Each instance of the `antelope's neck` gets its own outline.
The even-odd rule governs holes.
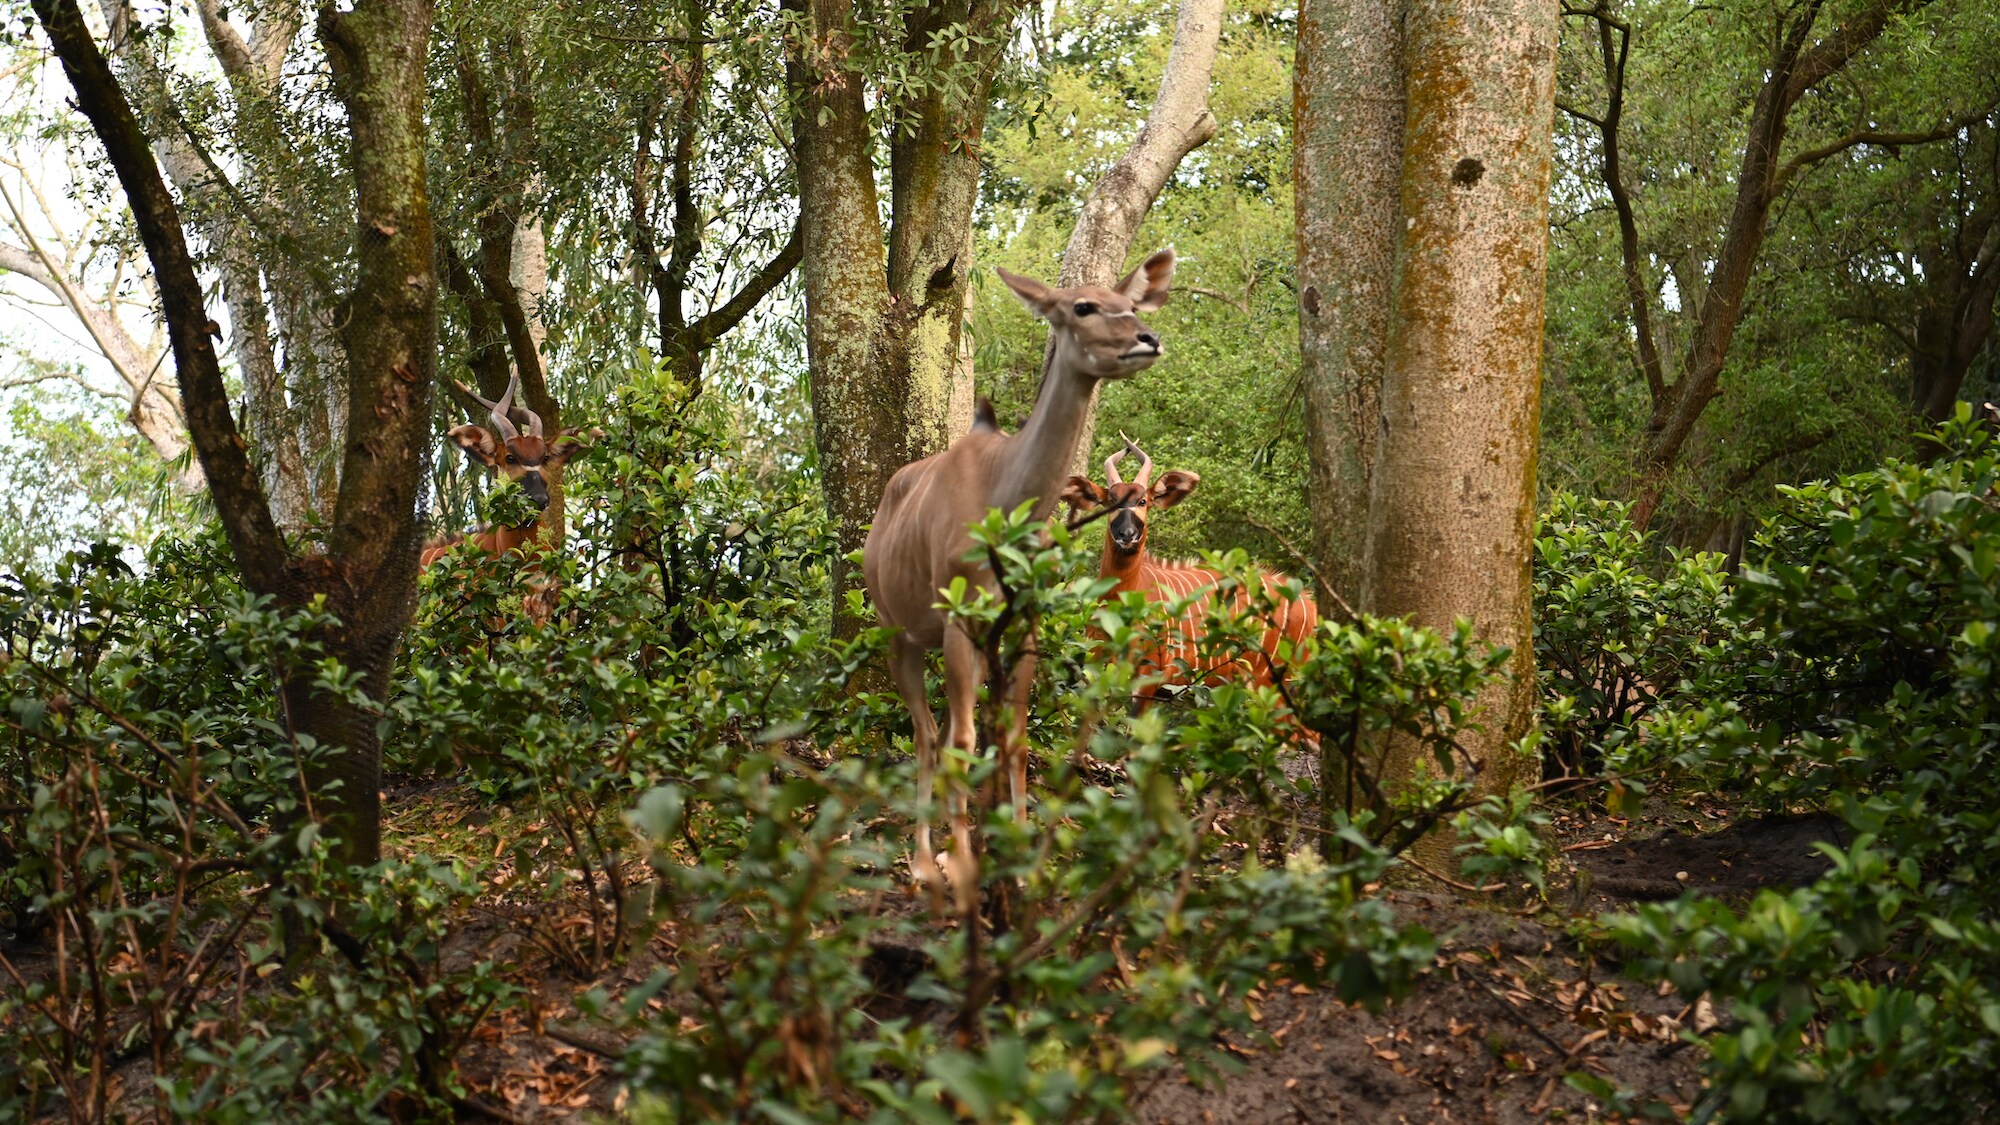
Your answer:
[[[1060,347],[1045,372],[1036,404],[1022,428],[1008,440],[1001,454],[1001,466],[989,504],[1008,512],[1030,497],[1036,498],[1033,519],[1044,519],[1052,509],[1070,470],[1078,442],[1086,425],[1094,380],[1071,370],[1064,362]]]
[[[498,554],[513,550],[530,541],[537,532],[539,525],[539,517],[519,527],[499,526],[491,529],[492,544],[490,549],[492,553]]]
[[[1129,554],[1121,554],[1115,550],[1107,540],[1101,556],[1100,577],[1114,578],[1118,584],[1105,596],[1116,597],[1129,591],[1145,589],[1142,581],[1146,558],[1146,553],[1143,543],[1139,549]]]

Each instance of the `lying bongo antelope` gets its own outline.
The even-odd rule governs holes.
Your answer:
[[[1294,653],[1316,628],[1319,613],[1310,596],[1290,597],[1286,575],[1262,571],[1263,588],[1276,607],[1266,619],[1258,651],[1238,656],[1203,645],[1204,621],[1225,574],[1187,562],[1170,562],[1151,558],[1145,548],[1150,512],[1168,509],[1183,501],[1200,483],[1195,473],[1177,470],[1167,472],[1152,484],[1153,461],[1128,438],[1124,447],[1104,462],[1109,487],[1101,488],[1083,476],[1070,476],[1062,498],[1075,510],[1108,510],[1106,537],[1099,576],[1118,580],[1104,598],[1114,601],[1129,591],[1140,591],[1148,602],[1186,601],[1186,607],[1169,627],[1171,638],[1140,659],[1140,673],[1162,675],[1165,685],[1216,684],[1229,679],[1246,679],[1259,686],[1272,683],[1271,666],[1281,641],[1291,643]],[[1250,591],[1237,585],[1226,594],[1229,610],[1238,615],[1251,611]],[[1120,479],[1117,464],[1130,452],[1143,459],[1137,477],[1129,483]]]

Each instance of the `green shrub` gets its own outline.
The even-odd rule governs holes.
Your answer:
[[[1728,1003],[1729,1021],[1709,1039],[1711,1084],[1698,1114],[1739,1120],[1836,1122],[1985,1120],[2000,1112],[2000,945],[2000,463],[2000,449],[1962,413],[1939,439],[1956,455],[1928,463],[1892,462],[1872,472],[1787,491],[1783,510],[1767,522],[1726,611],[1741,640],[1716,654],[1699,679],[1703,701],[1659,717],[1636,754],[1667,756],[1711,786],[1734,788],[1771,807],[1823,807],[1841,816],[1856,835],[1848,848],[1824,846],[1834,867],[1810,888],[1763,892],[1743,910],[1693,896],[1602,922],[1605,934],[1636,952],[1635,969]]]
[[[18,576],[0,587],[0,692],[8,701],[0,732],[0,925],[42,956],[18,965],[0,954],[0,1117],[22,1120],[58,1110],[74,1121],[100,1121],[124,1113],[128,1097],[178,1121],[257,1122],[283,1118],[386,1122],[392,1109],[445,1113],[456,1088],[451,1062],[471,1025],[504,993],[487,967],[445,971],[438,952],[446,920],[470,892],[463,873],[416,863],[349,872],[333,865],[308,809],[301,780],[319,748],[289,739],[275,712],[278,680],[291,669],[312,668],[329,689],[351,678],[311,642],[325,618],[313,610],[282,614],[238,588],[214,539],[157,545],[139,577],[108,546],[71,556],[54,578]],[[137,1059],[148,1067],[139,1090],[121,1094],[116,1072]]]
[[[1681,698],[1684,679],[1700,666],[1705,654],[1728,637],[1722,610],[1728,592],[1720,555],[1674,551],[1664,559],[1664,576],[1652,574],[1651,535],[1631,528],[1627,505],[1559,493],[1541,519],[1534,547],[1535,665],[1541,694],[1545,779],[1595,777],[1601,773],[1605,755],[1625,743],[1660,704]]]

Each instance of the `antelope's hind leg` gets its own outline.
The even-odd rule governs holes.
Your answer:
[[[985,656],[970,636],[954,623],[946,627],[943,647],[948,708],[948,743],[971,758],[978,756],[977,721],[977,695],[987,670]],[[945,869],[951,882],[960,913],[967,911],[978,894],[978,864],[973,849],[966,785],[957,777],[949,784],[948,813],[952,821],[952,849]]]
[[[1026,647],[1010,678],[1007,699],[1009,713],[1004,745],[1000,747],[1000,763],[1007,773],[1016,823],[1026,824],[1028,818],[1027,803],[1027,775],[1028,749],[1025,734],[1031,695],[1037,667],[1038,649],[1034,633],[1030,633],[1026,641]]]
[[[913,878],[930,893],[934,906],[941,905],[938,872],[931,840],[930,807],[934,797],[938,759],[938,730],[925,687],[926,648],[908,639],[905,633],[898,631],[891,639],[889,657],[891,678],[911,717],[913,746],[918,768],[917,791],[919,801],[917,819],[915,850],[910,864]]]

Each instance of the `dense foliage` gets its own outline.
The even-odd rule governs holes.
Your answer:
[[[1894,461],[1877,470],[1787,491],[1782,511],[1767,519],[1721,617],[1736,638],[1706,654],[1683,701],[1655,716],[1615,760],[1623,766],[1663,757],[1700,780],[1780,810],[1824,809],[1846,823],[1847,843],[1826,848],[1833,867],[1812,887],[1763,892],[1742,908],[1696,895],[1601,922],[1603,934],[1631,950],[1634,970],[1670,981],[1691,999],[1705,993],[1727,1003],[1730,1020],[1710,1041],[1713,1083],[1697,1114],[1741,1120],[1839,1122],[1976,1120],[1992,1115],[2000,1035],[2000,901],[1993,893],[2000,850],[1996,760],[2000,747],[2000,447],[1964,413],[1942,436],[1948,455],[1932,462]]]
[[[1251,991],[1285,981],[1374,1006],[1405,990],[1434,957],[1434,940],[1370,893],[1421,828],[1468,809],[1449,745],[1464,704],[1499,659],[1470,642],[1380,621],[1327,626],[1286,688],[1201,687],[1135,716],[1127,645],[1149,648],[1178,607],[1103,602],[1091,559],[1073,537],[996,513],[980,531],[1007,579],[1003,598],[957,596],[955,612],[1006,663],[1033,637],[1046,669],[1029,733],[1039,761],[1030,816],[981,814],[978,913],[953,924],[898,906],[909,822],[935,795],[915,793],[889,701],[843,689],[881,640],[826,635],[825,527],[803,474],[725,455],[744,435],[671,377],[635,376],[616,405],[632,421],[577,463],[578,531],[561,556],[459,557],[432,573],[387,712],[389,754],[406,776],[441,771],[468,776],[491,802],[541,828],[490,858],[409,849],[369,870],[333,866],[298,780],[317,747],[284,737],[273,677],[307,667],[330,689],[353,690],[351,675],[316,649],[314,614],[275,615],[228,579],[213,539],[160,543],[137,574],[107,548],[71,558],[57,579],[17,578],[4,591],[4,924],[36,952],[3,954],[17,987],[0,1006],[0,1105],[94,1121],[148,1100],[185,1120],[403,1120],[464,1103],[452,1060],[483,1017],[530,1001],[508,967],[456,947],[469,908],[506,912],[545,956],[583,981],[624,963],[657,965],[638,989],[582,996],[583,1007],[636,1034],[624,1060],[642,1115],[687,1120],[753,1112],[783,1119],[1107,1119],[1172,1067],[1209,1081],[1235,1066],[1226,1044],[1261,1041]],[[1323,836],[1317,778],[1286,770],[1299,728],[1332,732],[1330,753],[1373,798],[1344,805]],[[1440,748],[1437,784],[1404,791],[1371,774],[1359,733],[1427,738]],[[1481,870],[1533,874],[1541,859],[1481,807]],[[561,579],[557,613],[538,626],[520,612],[524,583]],[[1214,645],[1255,645],[1255,621],[1214,620]],[[945,771],[980,789],[991,765],[971,759]],[[489,502],[501,516],[519,499],[503,488]]]

